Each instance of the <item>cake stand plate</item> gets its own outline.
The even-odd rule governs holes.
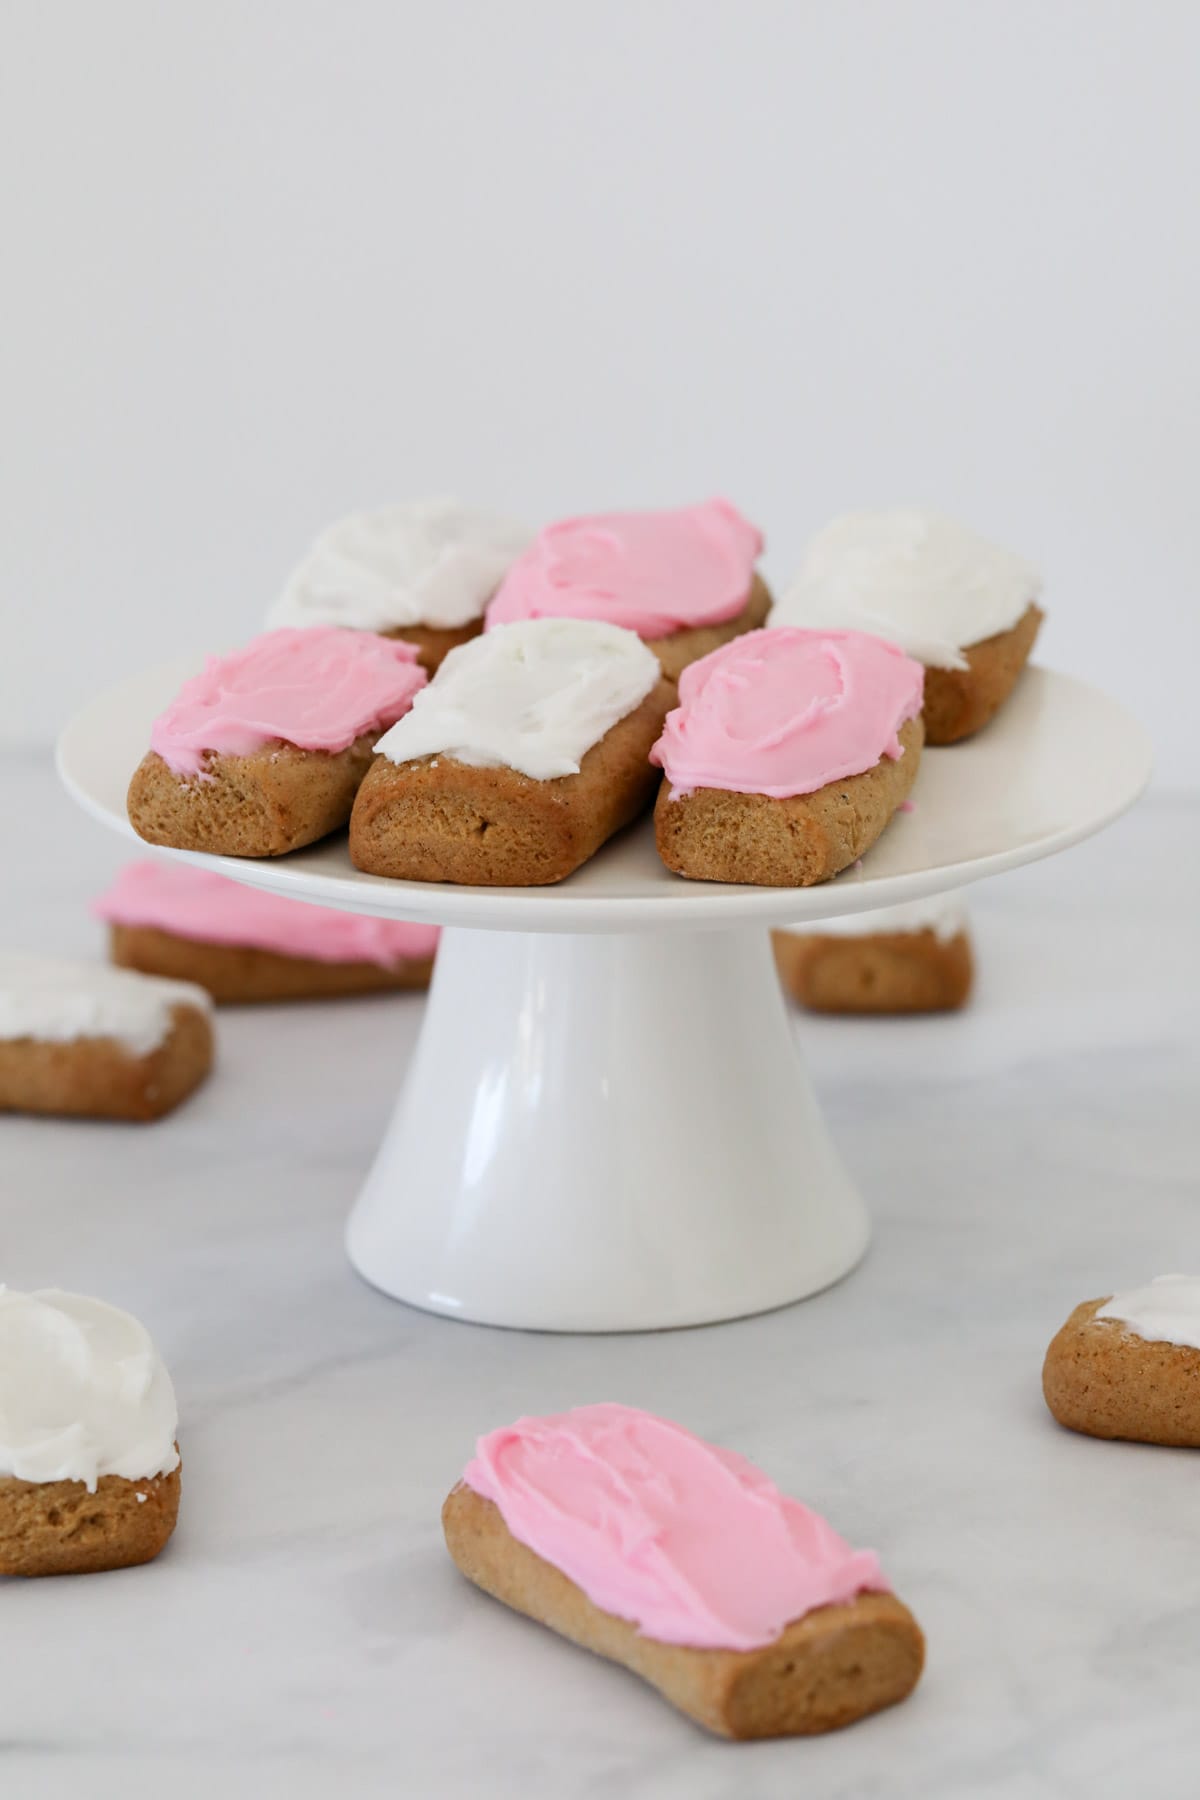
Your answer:
[[[1033,667],[995,723],[969,743],[925,753],[909,813],[897,817],[860,866],[815,889],[764,889],[682,881],[660,864],[648,821],[629,829],[562,885],[540,889],[491,889],[390,881],[352,868],[343,834],[281,859],[254,861],[162,851],[282,895],[365,913],[442,923],[445,929],[418,1046],[382,1145],[348,1223],[348,1254],[361,1275],[391,1296],[477,1323],[566,1331],[609,1331],[681,1326],[742,1316],[801,1299],[852,1269],[868,1244],[868,1215],[829,1138],[802,1066],[771,958],[768,926],[811,922],[946,891],[1067,848],[1114,819],[1136,799],[1150,775],[1150,748],[1142,728],[1114,701],[1075,679]],[[57,758],[64,785],[89,813],[129,836],[124,794],[156,716],[200,658],[135,676],[86,707],[62,733]]]

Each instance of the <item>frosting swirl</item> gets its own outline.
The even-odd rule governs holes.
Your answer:
[[[1118,1321],[1137,1336],[1150,1341],[1157,1341],[1200,1350],[1200,1277],[1172,1274],[1156,1278],[1143,1287],[1113,1296],[1095,1314],[1096,1319]]]
[[[410,643],[329,627],[286,628],[262,634],[229,655],[209,657],[201,673],[187,681],[151,729],[151,747],[177,775],[200,774],[206,754],[247,755],[278,739],[303,749],[336,753],[346,749],[362,734],[382,730],[402,715],[427,678]]]
[[[742,1457],[706,1443],[679,1426],[627,1406],[600,1403],[546,1418],[525,1418],[481,1438],[463,1477],[468,1486],[497,1506],[511,1534],[571,1578],[599,1608],[636,1624],[643,1635],[662,1642],[702,1648],[752,1649],[774,1641],[788,1623],[819,1607],[847,1602],[866,1590],[889,1591],[873,1551],[853,1551],[820,1516],[780,1492],[762,1472]]]
[[[532,534],[523,526],[490,512],[470,508],[449,497],[398,503],[341,518],[323,531],[289,579],[267,618],[270,626],[336,625],[378,632],[421,626],[453,630],[479,618],[515,558],[527,547]]]
[[[563,617],[605,621],[634,631],[646,638],[663,637],[683,628],[720,624],[744,609],[750,590],[755,559],[762,549],[762,534],[723,499],[673,510],[619,513],[569,519],[547,526],[510,570],[487,611],[487,627],[523,619]]]
[[[885,637],[928,666],[965,669],[964,648],[1012,628],[1041,591],[1041,578],[1026,561],[938,513],[906,508],[839,515],[807,544],[798,576],[772,613],[771,624],[855,629]]]
[[[31,1482],[80,1481],[92,1492],[103,1475],[135,1480],[171,1472],[180,1463],[175,1438],[179,1419],[171,1379],[145,1328],[132,1316],[101,1301],[53,1289],[24,1293],[0,1287],[0,1474]]]
[[[92,906],[94,916],[113,925],[158,929],[197,942],[261,950],[331,964],[365,962],[388,968],[409,960],[432,957],[440,934],[436,926],[377,918],[305,903],[258,890],[198,867],[145,861],[128,864]]]
[[[376,752],[398,764],[438,752],[474,767],[508,767],[539,781],[578,773],[583,755],[648,695],[661,676],[658,661],[634,633],[597,621],[546,618],[500,626],[449,652],[431,684],[419,693],[410,712],[376,743]]]
[[[84,1038],[113,1038],[135,1056],[146,1056],[165,1040],[172,1028],[174,1007],[185,1005],[208,1012],[212,1005],[208,992],[195,984],[87,962],[0,951],[0,1039],[30,1038],[41,1042],[69,1042]]]
[[[651,760],[663,768],[675,795],[708,788],[781,797],[806,794],[875,766],[884,755],[896,759],[903,753],[897,732],[921,711],[924,674],[920,665],[883,640],[854,632],[814,632],[781,627],[746,633],[684,669],[679,680],[679,707],[668,714],[662,736],[651,752]]]

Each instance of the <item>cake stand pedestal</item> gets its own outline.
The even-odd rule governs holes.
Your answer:
[[[862,1255],[868,1239],[867,1215],[830,1141],[796,1052],[766,933],[763,929],[561,936],[449,929],[440,947],[429,1008],[393,1119],[348,1227],[349,1258],[366,1278],[401,1299],[478,1320],[559,1330],[605,1330],[688,1324],[756,1312],[814,1292],[843,1275]]]
[[[367,1280],[400,1300],[474,1322],[559,1331],[616,1331],[689,1325],[742,1316],[806,1297],[848,1273],[868,1244],[867,1214],[830,1141],[802,1066],[774,972],[767,926],[810,922],[945,891],[1066,848],[1110,821],[1137,797],[1149,775],[1150,753],[1143,731],[1113,700],[1067,677],[1032,668],[997,721],[970,743],[925,753],[910,814],[896,818],[859,868],[813,890],[759,889],[680,881],[661,866],[647,822],[625,833],[558,888],[497,890],[387,881],[352,869],[343,836],[275,861],[185,856],[234,878],[304,901],[445,925],[426,1017],[390,1126],[348,1223],[349,1258]],[[137,676],[85,708],[59,740],[59,769],[68,788],[90,813],[130,835],[123,795],[156,716],[200,658]]]

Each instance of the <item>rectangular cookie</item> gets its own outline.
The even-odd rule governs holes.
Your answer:
[[[350,855],[358,869],[392,878],[489,886],[545,885],[563,880],[649,805],[658,781],[647,756],[675,694],[651,654],[633,634],[594,621],[544,620],[497,627],[449,656],[418,707],[377,746],[379,753],[357,796],[350,826]]]
[[[1131,1293],[1088,1301],[1077,1306],[1050,1344],[1043,1366],[1043,1393],[1049,1409],[1060,1424],[1088,1436],[1200,1449],[1200,1278],[1172,1274]]]
[[[146,860],[127,864],[92,906],[92,913],[109,926],[110,960],[119,966],[200,984],[218,1003],[233,1004],[319,998],[428,987],[439,932],[437,927],[355,914],[293,900],[189,864]]]
[[[845,1605],[820,1608],[789,1624],[769,1648],[753,1651],[705,1650],[657,1642],[640,1634],[634,1625],[598,1608],[564,1574],[511,1536],[496,1507],[460,1482],[447,1497],[442,1516],[446,1544],[459,1570],[483,1591],[576,1644],[626,1668],[657,1689],[675,1707],[714,1734],[740,1740],[793,1735],[812,1735],[841,1728],[903,1700],[916,1684],[923,1662],[923,1638],[908,1608],[891,1593],[865,1593]]]
[[[201,988],[180,982],[157,980],[122,970],[4,952],[0,957],[0,1110],[150,1121],[169,1113],[201,1083],[212,1067],[213,1051],[210,998]]]
[[[959,894],[951,893],[773,932],[773,946],[781,981],[790,996],[811,1010],[829,1013],[875,1015],[920,1013],[956,1009],[966,1003],[972,985],[973,965],[966,910]]]
[[[428,988],[433,968],[433,957],[409,959],[388,967],[370,961],[328,962],[250,947],[196,942],[150,927],[113,925],[109,934],[110,959],[117,966],[194,982],[205,989],[218,1005],[236,1005],[355,996],[388,991],[420,991]]]
[[[479,1588],[574,1643],[631,1670],[702,1727],[735,1740],[836,1730],[907,1697],[923,1666],[924,1639],[909,1610],[887,1588],[872,1552],[854,1552],[816,1515],[783,1496],[751,1465],[637,1409],[599,1404],[547,1419],[526,1419],[480,1440],[476,1457],[443,1505],[446,1546],[459,1569]],[[790,1597],[807,1592],[812,1599],[787,1616]]]
[[[39,1577],[94,1573],[142,1564],[159,1555],[174,1530],[180,1499],[179,1412],[169,1372],[144,1326],[133,1316],[92,1296],[45,1288],[26,1293],[0,1284],[0,1577]]]
[[[963,931],[944,941],[929,929],[906,932],[880,932],[852,939],[786,931],[773,932],[773,946],[782,984],[791,997],[810,1010],[832,1014],[889,1015],[925,1013],[960,1009],[968,998],[972,977],[970,941]]]
[[[703,788],[673,800],[668,780],[663,782],[655,807],[656,843],[666,867],[691,879],[773,886],[808,886],[823,882],[855,862],[876,840],[913,787],[918,769],[924,733],[919,719],[902,725],[899,736],[904,755],[897,761],[885,759],[863,773],[829,784],[813,793],[780,798]]]
[[[783,628],[757,631],[738,638],[684,670],[679,686],[679,705],[669,715],[651,757],[665,772],[655,809],[656,844],[667,868],[690,879],[771,886],[806,886],[824,881],[858,859],[877,838],[914,784],[923,740],[920,712],[924,670],[884,641],[859,632],[820,632]]]
[[[313,627],[270,631],[228,656],[211,658],[153,724],[150,749],[132,777],[126,804],[131,824],[146,842],[188,850],[245,857],[277,856],[313,842],[345,825],[378,736],[404,713],[426,678],[414,646],[368,633]]]

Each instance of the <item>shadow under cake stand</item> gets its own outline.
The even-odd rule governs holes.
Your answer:
[[[418,1044],[381,1147],[348,1222],[351,1263],[374,1286],[413,1305],[477,1323],[561,1331],[616,1331],[696,1325],[755,1313],[809,1296],[848,1273],[868,1246],[868,1214],[830,1139],[802,1064],[770,952],[769,926],[810,923],[946,891],[1065,849],[1109,823],[1135,800],[1148,780],[1151,753],[1143,729],[1114,701],[1077,680],[1032,667],[994,724],[964,745],[925,751],[911,812],[898,816],[859,867],[815,889],[772,889],[685,882],[660,864],[648,821],[630,828],[563,884],[550,888],[494,889],[393,881],[354,870],[343,834],[283,858],[257,861],[163,851],[280,895],[388,918],[436,922],[445,927]],[[130,836],[124,793],[158,714],[199,663],[200,658],[137,675],[87,706],[62,733],[57,760],[64,785],[90,814]]]

